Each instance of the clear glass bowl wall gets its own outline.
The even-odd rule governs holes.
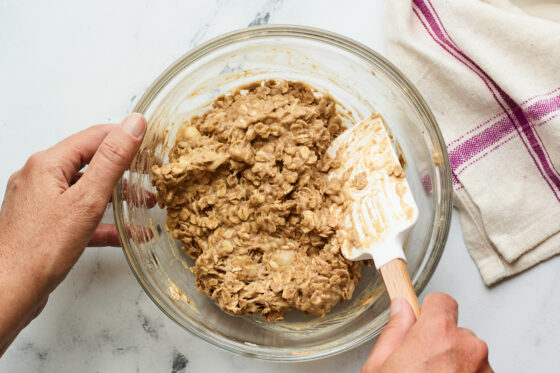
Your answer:
[[[134,162],[114,190],[115,219],[126,257],[136,277],[146,292],[165,314],[184,328],[209,342],[233,352],[264,359],[291,361],[316,359],[345,351],[378,335],[387,321],[389,303],[380,280],[373,267],[363,267],[363,276],[351,300],[338,305],[323,318],[307,316],[298,311],[290,311],[284,321],[269,324],[258,316],[235,317],[224,312],[210,299],[196,290],[194,275],[185,269],[194,263],[181,250],[181,244],[170,237],[166,230],[166,211],[157,206],[151,207],[143,190],[155,191],[151,184],[150,170],[153,164],[168,161],[168,149],[173,145],[177,128],[190,117],[202,113],[217,96],[243,84],[262,79],[286,79],[302,81],[331,94],[338,101],[346,126],[354,124],[375,110],[383,115],[407,160],[406,173],[420,212],[419,220],[412,231],[406,244],[407,264],[417,293],[422,290],[431,276],[440,258],[448,232],[452,202],[451,176],[444,144],[436,123],[428,107],[411,83],[391,64],[375,52],[349,39],[320,30],[290,26],[266,26],[243,30],[222,36],[199,47],[184,56],[162,74],[144,94],[135,109],[146,116],[149,124],[148,133]]]

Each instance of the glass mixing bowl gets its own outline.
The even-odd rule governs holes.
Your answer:
[[[164,72],[143,95],[135,109],[147,118],[148,130],[141,148],[130,168],[115,187],[113,197],[116,224],[126,257],[141,286],[162,311],[183,328],[213,344],[239,354],[270,360],[297,361],[321,358],[353,348],[378,335],[387,321],[389,304],[380,279],[373,267],[363,267],[363,276],[351,300],[336,306],[323,318],[308,316],[298,311],[290,311],[282,322],[269,323],[259,316],[234,317],[224,312],[208,297],[195,289],[195,277],[186,268],[194,263],[181,250],[181,245],[166,232],[166,210],[153,205],[150,170],[153,164],[168,161],[167,152],[173,144],[177,128],[189,117],[202,113],[217,96],[248,82],[271,78],[303,81],[329,93],[336,99],[346,125],[352,125],[375,110],[382,114],[406,158],[407,177],[421,214],[405,246],[409,270],[417,293],[422,291],[437,266],[447,237],[452,206],[452,189],[450,169],[443,140],[432,113],[414,86],[389,62],[372,50],[350,39],[321,30],[291,26],[264,26],[230,33],[210,41],[186,54]]]

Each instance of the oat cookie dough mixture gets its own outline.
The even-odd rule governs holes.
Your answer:
[[[281,320],[289,309],[297,309],[321,317],[338,303],[350,299],[360,277],[361,263],[348,261],[342,256],[336,232],[339,219],[328,212],[331,204],[341,204],[340,182],[327,182],[328,172],[338,164],[325,153],[333,139],[343,131],[333,98],[299,82],[267,80],[246,86],[235,92],[218,97],[208,111],[184,124],[170,153],[168,165],[153,167],[153,182],[157,189],[158,204],[167,207],[167,226],[173,237],[183,242],[183,250],[196,261],[191,271],[195,274],[198,288],[216,301],[223,310],[236,315],[259,313],[269,321]]]

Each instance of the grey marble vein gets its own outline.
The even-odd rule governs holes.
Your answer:
[[[270,12],[266,12],[264,15],[260,12],[258,12],[254,19],[248,24],[248,27],[263,25],[268,23],[270,19]]]
[[[263,25],[270,23],[271,14],[276,11],[280,8],[282,4],[282,0],[269,0],[263,5],[261,10],[257,12],[253,19],[248,25],[248,27]]]
[[[172,360],[171,369],[172,367],[171,373],[184,373],[186,369],[189,362],[188,358],[180,352],[178,350],[174,350]]]

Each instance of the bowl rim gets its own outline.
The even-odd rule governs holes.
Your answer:
[[[359,42],[336,33],[317,28],[295,25],[264,25],[240,29],[223,34],[213,38],[185,53],[161,73],[146,90],[134,108],[134,112],[144,113],[151,102],[170,81],[185,68],[210,53],[232,44],[250,39],[260,39],[270,37],[292,37],[298,39],[310,39],[316,42],[321,42],[342,49],[375,65],[392,81],[407,89],[408,99],[413,99],[415,106],[429,122],[430,137],[435,138],[434,151],[438,151],[441,156],[439,168],[441,200],[437,225],[437,234],[434,238],[434,247],[424,264],[425,271],[421,272],[414,287],[417,294],[422,292],[436,269],[444,249],[450,228],[453,200],[453,190],[450,164],[444,140],[434,115],[421,94],[405,75],[394,65],[379,53]],[[122,187],[122,176],[113,190],[112,196],[114,219],[123,252],[134,275],[144,291],[165,315],[190,333],[220,348],[239,355],[271,361],[297,362],[321,359],[344,352],[359,346],[377,336],[381,331],[371,331],[363,333],[360,337],[337,346],[315,351],[308,354],[270,354],[270,348],[249,345],[227,339],[214,332],[202,331],[192,324],[185,325],[175,318],[166,308],[165,304],[153,295],[149,289],[151,287],[137,269],[137,260],[132,254],[128,241],[124,239],[126,230],[121,210],[122,204],[119,198],[119,192]],[[384,327],[388,319],[386,315],[380,330]]]

